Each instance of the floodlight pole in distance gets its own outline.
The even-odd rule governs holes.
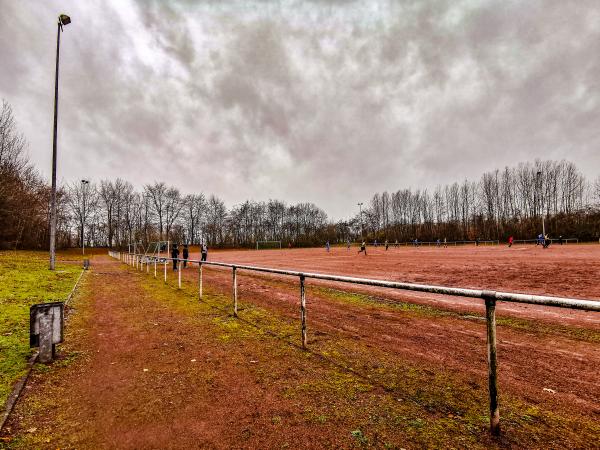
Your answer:
[[[362,214],[362,208],[363,202],[359,202],[358,204],[360,213],[361,234],[361,239],[365,238],[364,237],[363,223]]]
[[[536,192],[539,184],[540,190],[541,192],[541,185],[542,187],[541,179],[542,171],[538,171],[536,175]],[[543,234],[544,240],[546,235],[545,230],[545,220],[543,208],[544,207],[540,207],[540,212],[542,219]],[[537,196],[541,199],[541,195]]]
[[[64,25],[70,24],[71,20],[69,16],[62,14],[58,17],[57,30],[56,65],[55,76],[55,88],[54,111],[53,138],[52,171],[51,203],[50,232],[50,242],[49,246],[50,254],[50,270],[54,270],[56,257],[55,253],[57,221],[56,200],[56,176],[57,154],[57,126],[58,104],[59,61],[60,41],[60,36]]]
[[[84,232],[85,228],[86,208],[86,199],[87,189],[89,185],[89,180],[83,179],[81,180],[82,186],[82,204],[83,202],[82,211],[82,230],[81,234],[82,244],[82,254],[85,255],[85,245]]]

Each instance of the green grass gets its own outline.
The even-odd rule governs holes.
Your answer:
[[[48,258],[46,252],[14,252],[0,252],[0,406],[4,404],[14,384],[25,372],[27,360],[31,354],[29,346],[29,308],[31,304],[55,301],[63,301],[71,290],[81,270],[79,264],[58,264],[54,272],[48,271]]]

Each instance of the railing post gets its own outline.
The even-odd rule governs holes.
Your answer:
[[[181,289],[181,281],[182,263],[179,259],[177,260],[178,264],[178,288]]]
[[[198,280],[199,286],[199,299],[202,299],[203,293],[203,279],[202,281],[203,269],[201,261],[199,264],[199,282]]]
[[[149,271],[149,260],[146,260],[146,272],[148,275]]]
[[[166,284],[167,280],[167,261],[165,258],[164,269],[164,281]]]
[[[482,296],[485,300],[486,312],[487,336],[487,353],[488,365],[489,387],[490,432],[492,435],[497,436],[500,434],[500,419],[498,403],[497,363],[496,319],[495,316],[495,309],[496,305],[495,292],[491,291],[483,291]]]
[[[306,317],[306,310],[305,287],[305,279],[304,275],[300,275],[300,295],[301,325],[301,331],[302,347],[306,349],[307,343]]]
[[[154,278],[158,277],[157,276],[157,258],[154,258]]]
[[[238,317],[237,310],[238,310],[237,299],[237,278],[236,267],[234,266],[232,267],[233,287],[233,315],[234,317]]]

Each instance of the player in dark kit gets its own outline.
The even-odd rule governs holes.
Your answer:
[[[365,241],[363,241],[360,247],[360,251],[359,249],[358,253],[364,252],[366,257],[367,254],[366,247],[366,245]]]
[[[188,245],[186,244],[184,244],[183,251],[183,257],[184,261],[183,262],[183,267],[186,268],[187,266],[187,260],[189,256],[189,252]]]
[[[179,250],[176,243],[175,245],[174,243],[171,253],[171,258],[173,258],[173,271],[176,271],[177,269],[177,259],[179,256],[180,251]]]

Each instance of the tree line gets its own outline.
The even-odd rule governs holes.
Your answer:
[[[533,162],[521,163],[514,167],[507,167],[484,173],[478,181],[466,181],[436,186],[433,190],[423,189],[403,189],[393,193],[383,192],[374,195],[362,217],[365,234],[373,238],[407,240],[433,240],[446,238],[452,240],[494,239],[505,240],[511,235],[517,238],[533,238],[542,232],[543,220],[546,232],[552,236],[575,237],[584,240],[598,240],[600,227],[600,177],[590,183],[572,162],[566,161],[537,160]]]
[[[354,211],[347,220],[331,221],[321,208],[311,203],[287,204],[281,200],[247,201],[229,208],[217,196],[201,193],[185,194],[175,187],[157,181],[137,190],[130,182],[121,179],[93,181],[77,180],[59,187],[57,199],[58,220],[57,243],[58,247],[87,246],[125,247],[132,242],[148,243],[163,240],[195,244],[205,242],[210,246],[253,247],[258,240],[281,240],[283,245],[304,246],[321,245],[328,240],[333,243],[368,239],[408,241],[416,238],[420,240],[506,239],[510,235],[520,238],[530,238],[541,232],[541,221],[544,216],[547,232],[554,236],[575,237],[586,240],[598,240],[600,225],[600,176],[593,182],[588,181],[573,163],[566,161],[535,161],[484,173],[478,181],[465,181],[428,189],[402,189],[392,193],[376,193],[361,213]],[[26,139],[18,130],[10,105],[3,101],[0,116],[0,247],[47,249],[49,238],[49,186],[28,160]]]

